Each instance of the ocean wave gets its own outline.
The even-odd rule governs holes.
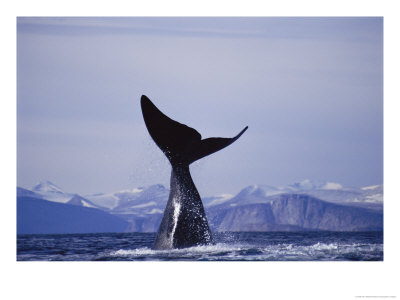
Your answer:
[[[166,250],[154,250],[148,247],[144,247],[135,249],[121,249],[114,251],[109,254],[112,256],[131,256],[154,255],[169,255],[174,254],[179,255],[192,254],[190,255],[197,254],[201,254],[206,253],[213,254],[221,252],[231,252],[240,251],[249,247],[248,245],[238,244],[234,244],[216,243],[218,244],[196,246],[187,248]]]
[[[163,250],[155,250],[145,247],[134,249],[121,249],[111,252],[109,256],[116,257],[122,257],[134,259],[146,258],[147,259],[173,259],[214,260],[312,260],[333,260],[341,258],[345,260],[349,257],[353,257],[355,260],[365,258],[373,258],[375,254],[384,250],[382,244],[353,244],[323,243],[319,242],[311,245],[296,245],[292,243],[271,245],[259,247],[252,245],[240,243],[241,244],[231,244],[221,243],[210,245],[199,246],[181,249]]]
[[[164,250],[153,250],[152,246],[154,242],[155,234],[132,233],[120,234],[94,234],[23,236],[18,238],[17,260],[109,260],[114,261],[146,260],[223,261],[310,261],[383,260],[383,243],[382,234],[373,232],[359,233],[317,233],[219,233],[214,236],[215,244],[191,247],[182,249]]]

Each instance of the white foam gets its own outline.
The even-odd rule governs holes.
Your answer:
[[[154,250],[147,247],[139,248],[130,250],[124,249],[120,249],[109,254],[112,256],[151,256],[163,254],[179,254],[183,255],[188,254],[214,254],[222,252],[234,252],[244,250],[251,247],[241,244],[231,244],[217,243],[219,244],[207,245],[203,245],[186,248],[181,249],[161,250]]]
[[[143,248],[141,248],[130,250],[121,249],[114,252],[110,253],[111,256],[136,256],[149,255],[153,255],[155,252],[156,251],[149,248],[145,247]]]
[[[338,256],[351,253],[383,251],[383,244],[351,244],[329,243],[318,243],[311,245],[297,245],[290,243],[270,245],[261,247],[255,247],[253,245],[238,243],[229,244],[225,243],[220,243],[209,245],[196,246],[182,249],[162,250],[153,250],[147,247],[129,250],[123,249],[112,252],[110,256],[124,256],[134,258],[163,259],[168,257],[175,260],[183,259],[230,260],[279,260],[283,261],[290,260],[333,260]],[[254,255],[246,251],[255,251]]]
[[[311,249],[320,250],[337,250],[338,248],[338,244],[336,243],[327,244],[318,242],[318,243],[311,246],[310,247]]]

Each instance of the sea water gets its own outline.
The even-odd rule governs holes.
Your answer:
[[[383,261],[383,232],[226,232],[226,233],[213,233],[214,244],[210,245],[171,250],[151,250],[157,233],[111,233],[77,234],[31,235],[17,235],[17,261],[135,261],[139,260],[164,261],[317,261]]]

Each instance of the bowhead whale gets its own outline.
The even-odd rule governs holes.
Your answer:
[[[160,250],[189,247],[193,246],[209,244],[213,242],[212,237],[200,196],[190,175],[189,165],[197,160],[222,149],[233,143],[247,130],[247,126],[237,135],[232,138],[212,138],[202,139],[201,134],[194,129],[171,119],[164,114],[151,102],[149,98],[144,95],[141,98],[141,104],[142,112],[145,123],[150,135],[156,144],[163,152],[171,163],[172,169],[170,183],[170,194],[156,238],[153,249]]]

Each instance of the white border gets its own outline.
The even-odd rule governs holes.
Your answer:
[[[2,237],[1,256],[1,289],[2,299],[117,299],[128,298],[145,299],[162,298],[185,299],[213,298],[234,299],[354,299],[358,296],[399,296],[398,279],[398,239],[396,234],[398,209],[398,173],[400,169],[397,155],[400,151],[398,144],[398,106],[394,103],[399,100],[397,72],[400,68],[397,56],[400,52],[397,35],[399,26],[398,10],[395,1],[280,1],[275,3],[259,1],[159,1],[146,1],[139,4],[134,1],[126,7],[126,1],[16,1],[13,5],[6,7],[2,3],[1,22],[2,51],[1,60],[1,83],[6,92],[3,96],[1,113],[2,131],[2,166],[6,166],[1,173],[2,188],[8,191],[3,198],[1,224]],[[123,263],[111,262],[95,263],[62,263],[16,262],[15,227],[16,147],[15,112],[16,71],[15,67],[16,47],[16,16],[104,16],[108,15],[123,16],[284,16],[384,16],[385,36],[385,152],[384,184],[385,188],[385,221],[384,262],[360,262],[348,263],[325,262],[306,263],[298,262],[230,263],[226,262],[212,263],[145,262]]]

